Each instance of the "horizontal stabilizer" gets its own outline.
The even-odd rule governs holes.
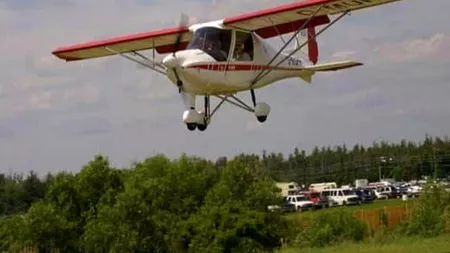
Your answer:
[[[364,65],[363,64],[363,63],[351,61],[342,61],[338,62],[335,62],[320,64],[305,67],[305,69],[311,70],[315,72],[334,71],[350,68],[360,66]]]

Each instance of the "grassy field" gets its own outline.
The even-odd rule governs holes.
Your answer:
[[[304,218],[313,215],[317,212],[326,212],[338,209],[336,208],[347,210],[350,212],[354,212],[364,210],[370,210],[388,208],[393,207],[410,206],[414,204],[418,199],[416,198],[406,200],[405,202],[401,199],[380,200],[376,200],[372,203],[353,206],[344,206],[346,207],[341,206],[329,208],[326,209],[307,212],[297,213],[299,212],[288,214],[288,218],[296,220]]]
[[[352,244],[347,244],[333,247],[319,248],[291,249],[286,249],[279,252],[280,253],[326,253],[330,252],[337,253],[408,253],[450,253],[450,235],[427,239],[421,238],[404,238],[385,244],[370,243]]]
[[[292,226],[291,234],[295,234],[303,230],[307,227],[309,227],[310,222],[321,214],[331,213],[332,215],[337,210],[341,210],[350,213],[355,218],[364,222],[367,226],[368,232],[371,233],[378,231],[384,223],[382,219],[381,213],[386,213],[386,224],[388,228],[394,228],[403,221],[408,219],[411,210],[419,199],[411,199],[404,201],[401,199],[392,199],[390,200],[376,200],[372,203],[359,205],[360,206],[341,206],[329,208],[321,210],[302,212],[298,212],[287,214],[288,221]]]

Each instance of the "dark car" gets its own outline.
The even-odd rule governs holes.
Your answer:
[[[372,203],[375,198],[375,194],[372,190],[368,189],[356,189],[355,192],[358,196],[358,197],[362,204],[363,203]]]
[[[401,197],[401,193],[394,187],[390,185],[386,186],[380,186],[376,189],[381,195],[385,195],[389,198],[397,198]]]

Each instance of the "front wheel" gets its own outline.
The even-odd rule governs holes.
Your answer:
[[[197,128],[197,124],[195,123],[187,123],[186,125],[188,130],[193,131]]]

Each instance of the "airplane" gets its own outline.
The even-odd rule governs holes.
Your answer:
[[[312,84],[312,78],[317,72],[334,71],[362,66],[363,63],[352,61],[342,61],[318,64],[319,53],[317,37],[345,16],[354,11],[396,2],[403,0],[305,0],[203,23],[188,25],[188,17],[183,13],[177,27],[123,36],[57,48],[51,53],[61,59],[70,62],[117,55],[141,65],[165,76],[177,87],[185,106],[182,118],[189,131],[205,131],[210,124],[213,116],[224,102],[253,113],[261,124],[266,121],[271,109],[267,103],[256,101],[255,90],[262,88],[287,78],[300,78],[308,84]],[[277,36],[283,40],[283,46],[277,50],[265,40]],[[235,94],[250,91],[252,106],[239,99]],[[204,110],[197,110],[196,98],[204,96]],[[211,110],[211,97],[218,98],[220,102]],[[285,49],[295,38],[297,42],[292,51]],[[139,52],[152,49],[152,59]],[[165,55],[160,62],[155,59],[155,53]],[[282,35],[293,33],[289,40],[285,41]],[[317,32],[316,27],[326,25]],[[338,15],[334,20],[329,19],[333,15]]]

